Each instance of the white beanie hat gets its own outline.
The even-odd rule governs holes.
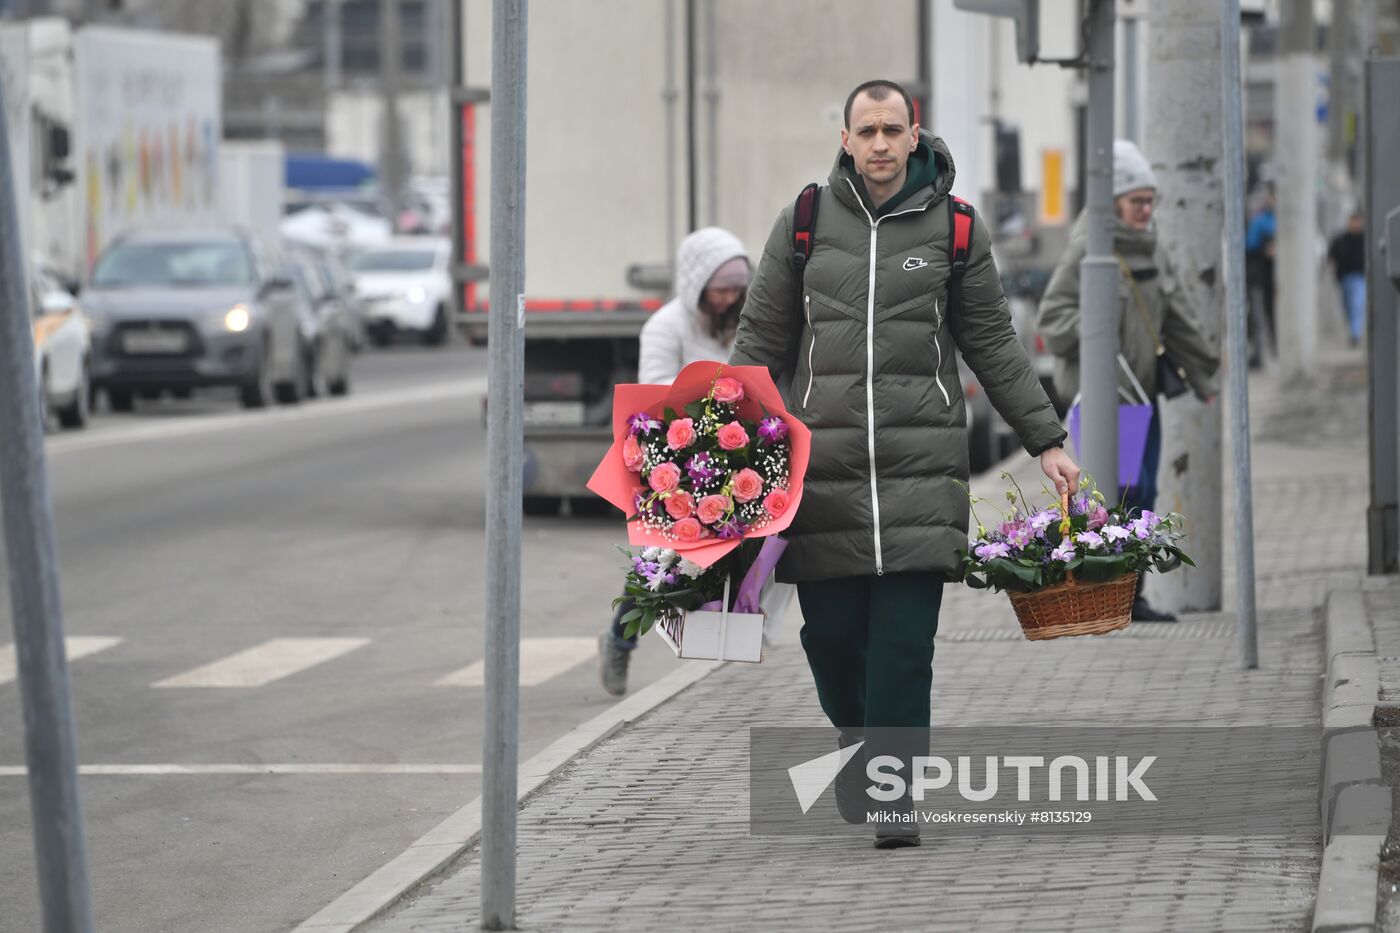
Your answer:
[[[1157,181],[1149,163],[1134,143],[1125,139],[1115,139],[1114,144],[1114,161],[1113,194],[1115,198],[1132,191],[1143,189],[1157,189]]]

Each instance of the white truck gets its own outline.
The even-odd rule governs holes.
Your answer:
[[[0,26],[0,65],[5,79],[6,107],[26,252],[69,280],[81,280],[105,245],[125,229],[140,226],[188,226],[219,221],[219,158],[221,131],[221,66],[218,42],[208,38],[97,26],[74,28],[61,18],[41,18]]]

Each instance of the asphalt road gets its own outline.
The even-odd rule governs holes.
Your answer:
[[[230,395],[140,405],[133,415],[101,415],[89,431],[51,435],[48,454],[78,737],[91,876],[98,930],[135,933],[286,930],[311,915],[480,792],[483,690],[470,665],[482,657],[486,443],[480,415],[486,360],[483,350],[401,348],[358,358],[353,397],[258,413],[242,413]],[[613,519],[528,519],[525,530],[521,752],[525,759],[613,702],[597,684],[593,645],[620,582],[621,523]],[[8,593],[0,605],[0,930],[29,933],[40,928],[18,691],[14,680]],[[634,690],[678,665],[658,639],[648,638],[633,661]]]

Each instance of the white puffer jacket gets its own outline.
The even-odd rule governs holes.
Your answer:
[[[749,258],[742,242],[728,231],[714,226],[695,231],[683,239],[678,247],[676,261],[676,297],[654,312],[642,329],[640,337],[639,383],[669,384],[687,364],[701,360],[727,361],[733,342],[722,343],[712,336],[699,308],[699,301],[706,285],[719,267],[734,257]]]

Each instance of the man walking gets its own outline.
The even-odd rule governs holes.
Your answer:
[[[742,313],[731,365],[766,365],[776,378],[792,376],[791,409],[813,432],[802,507],[786,536],[790,542],[776,577],[796,584],[804,619],[801,637],[824,713],[839,730],[841,748],[865,739],[865,758],[893,752],[908,765],[911,755],[927,755],[933,649],[944,582],[962,577],[956,550],[967,545],[968,499],[960,484],[968,478],[967,412],[953,350],[960,349],[992,401],[1061,492],[1077,488],[1080,471],[1062,448],[1065,434],[1012,327],[985,225],[974,222],[958,306],[950,308],[953,161],[944,142],[919,130],[908,94],[896,83],[881,80],[863,83],[849,94],[837,160],[820,195],[810,255],[800,276],[793,263],[794,209],[784,210],[771,232]],[[857,765],[837,777],[837,799],[844,819],[866,822],[865,769]],[[919,844],[918,825],[881,822],[875,846],[889,848]]]
[[[1350,346],[1357,347],[1365,331],[1366,294],[1364,221],[1360,212],[1355,212],[1349,217],[1346,229],[1331,242],[1328,255],[1341,293],[1342,308],[1349,330]]]

